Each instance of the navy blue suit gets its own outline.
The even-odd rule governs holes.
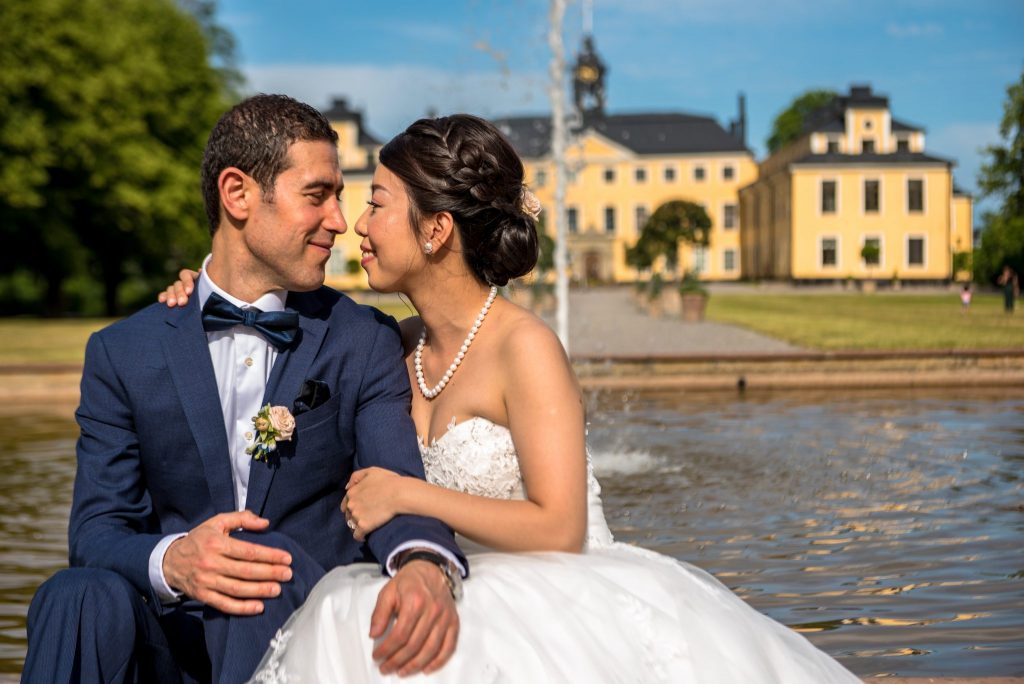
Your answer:
[[[424,477],[413,426],[409,416],[410,390],[395,320],[324,287],[312,293],[290,293],[287,306],[301,315],[297,340],[277,357],[262,402],[292,408],[306,379],[327,383],[330,399],[297,416],[293,440],[280,443],[272,464],[252,463],[246,508],[271,521],[269,533],[240,533],[249,540],[285,548],[292,553],[294,578],[260,617],[229,617],[191,601],[163,607],[149,586],[148,565],[152,550],[164,535],[190,530],[215,514],[236,510],[225,427],[214,372],[196,296],[182,309],[152,306],[95,334],[88,343],[82,383],[77,473],[69,529],[70,567],[41,586],[30,610],[25,681],[184,679],[234,681],[248,677],[276,629],[299,604],[322,574],[338,565],[386,558],[398,544],[417,538],[449,548],[464,563],[450,529],[434,519],[401,515],[374,532],[365,545],[354,540],[339,509],[345,485],[354,469],[377,465],[403,474]],[[116,640],[129,640],[131,654],[113,653]]]

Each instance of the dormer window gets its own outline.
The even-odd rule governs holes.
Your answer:
[[[897,152],[901,152],[906,153],[910,152],[910,147],[909,140],[905,137],[901,137],[897,139]]]
[[[836,139],[829,139],[827,142],[827,153],[832,154],[839,154],[839,141]]]
[[[862,153],[867,154],[873,154],[875,151],[875,141],[866,139],[862,141]]]

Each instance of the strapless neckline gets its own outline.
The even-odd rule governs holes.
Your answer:
[[[443,442],[447,438],[454,433],[478,421],[483,423],[487,426],[504,432],[511,436],[510,430],[505,426],[496,423],[486,418],[479,416],[473,416],[460,422],[453,416],[446,429],[441,435],[433,438],[429,443],[422,437],[417,434],[417,440],[421,448],[426,449],[430,449],[435,447]]]

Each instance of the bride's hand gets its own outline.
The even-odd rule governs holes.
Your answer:
[[[179,280],[167,287],[165,291],[160,292],[158,296],[158,301],[166,304],[170,308],[187,304],[189,295],[191,295],[194,289],[194,284],[199,276],[199,272],[188,269],[182,269],[179,273]]]
[[[400,512],[397,507],[398,494],[400,489],[401,476],[389,470],[377,467],[372,467],[355,471],[346,486],[347,492],[341,503],[341,508],[356,540],[363,541],[369,533],[385,524]]]

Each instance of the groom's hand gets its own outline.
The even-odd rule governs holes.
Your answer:
[[[458,639],[459,623],[457,611],[447,582],[437,565],[428,561],[415,560],[404,565],[380,592],[371,620],[370,638],[381,639],[372,653],[384,675],[396,672],[402,677],[420,672],[429,673],[440,669],[453,654]]]
[[[171,587],[224,613],[236,615],[253,615],[263,612],[263,602],[258,599],[274,597],[281,593],[280,582],[291,580],[291,556],[285,551],[236,539],[228,535],[239,528],[256,531],[265,529],[269,524],[268,520],[260,518],[249,510],[215,515],[169,546],[163,560],[164,576]]]

